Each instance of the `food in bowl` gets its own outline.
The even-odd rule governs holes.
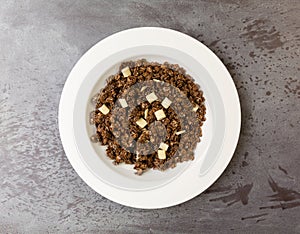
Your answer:
[[[106,152],[108,157],[113,160],[115,165],[122,163],[133,164],[137,174],[141,175],[149,169],[157,169],[162,171],[170,168],[174,168],[178,162],[188,161],[194,159],[194,151],[202,135],[201,127],[205,119],[206,110],[205,105],[205,99],[199,85],[195,83],[193,78],[189,75],[177,64],[170,64],[166,62],[162,64],[141,59],[137,61],[130,61],[122,63],[117,74],[108,77],[106,86],[95,95],[92,99],[95,109],[90,115],[90,123],[96,127],[96,132],[91,138],[92,142],[107,146]]]

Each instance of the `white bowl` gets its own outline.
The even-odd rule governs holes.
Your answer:
[[[189,36],[169,29],[157,28],[135,28],[115,34],[99,42],[86,53],[78,62],[69,75],[62,94],[59,111],[59,125],[62,142],[69,160],[74,168],[84,181],[100,194],[116,202],[133,207],[148,208],[161,208],[181,203],[199,194],[209,187],[221,174],[231,159],[239,137],[241,118],[239,101],[236,89],[228,71],[218,58],[205,46]],[[141,176],[134,175],[133,165],[113,165],[111,160],[106,156],[105,147],[90,142],[90,137],[95,131],[94,126],[89,124],[89,114],[94,108],[90,101],[93,95],[105,85],[105,80],[108,76],[116,73],[121,63],[130,60],[137,60],[143,58],[162,63],[166,61],[170,63],[177,64],[186,69],[187,73],[192,76],[202,89],[206,100],[205,104],[207,109],[206,120],[203,127],[203,136],[195,151],[195,160],[178,164],[175,168],[163,172],[152,169]]]

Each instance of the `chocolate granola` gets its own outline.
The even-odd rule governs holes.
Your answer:
[[[203,93],[192,77],[185,73],[185,70],[176,64],[149,62],[143,59],[142,60],[126,62],[121,64],[118,74],[108,77],[106,86],[97,94],[92,99],[95,109],[90,116],[90,123],[96,126],[96,134],[91,137],[92,142],[98,142],[102,145],[107,145],[107,156],[113,160],[115,165],[122,163],[133,164],[137,174],[140,175],[147,170],[152,168],[162,170],[175,167],[177,163],[194,159],[194,150],[202,135],[201,127],[205,119],[206,107],[205,109]]]

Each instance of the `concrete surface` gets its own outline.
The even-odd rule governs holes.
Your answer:
[[[300,0],[248,1],[219,0],[185,1],[74,1],[2,0],[0,10],[0,138],[0,233],[160,233],[219,233],[300,233],[300,149],[300,130],[299,126],[300,116],[300,4]],[[160,210],[138,210],[116,204],[98,195],[79,178],[70,165],[61,146],[57,123],[57,113],[60,95],[67,76],[74,64],[87,49],[100,40],[115,32],[136,26],[159,26],[172,28],[191,35],[209,46],[224,62],[232,74],[241,98],[243,122],[241,137],[234,158],[220,179],[205,193],[179,206]]]

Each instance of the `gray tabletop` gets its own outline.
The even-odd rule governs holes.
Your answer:
[[[232,233],[300,233],[300,149],[300,98],[300,0],[250,1],[219,0],[185,1],[47,1],[29,0],[25,1],[1,0],[0,5],[0,139],[0,233],[75,233],[159,233]],[[188,34],[207,45],[222,59],[232,75],[240,96],[242,108],[242,131],[236,152],[229,166],[215,184],[204,193],[185,203],[171,208],[156,210],[143,210],[126,207],[107,200],[87,186],[73,170],[65,155],[60,141],[57,122],[57,114],[60,95],[68,74],[77,60],[94,44],[112,33],[137,26],[158,26],[172,28]]]

